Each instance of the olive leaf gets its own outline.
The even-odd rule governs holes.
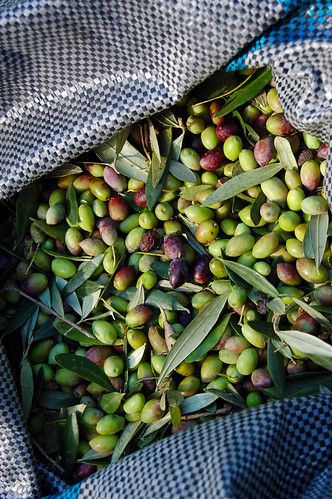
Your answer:
[[[260,211],[261,207],[265,202],[266,201],[266,197],[263,192],[260,192],[259,194],[252,205],[250,213],[250,217],[252,221],[255,225],[258,225],[261,219]]]
[[[286,309],[284,301],[280,298],[275,298],[269,302],[267,306],[269,310],[270,310],[276,314],[284,314]]]
[[[169,171],[175,177],[180,180],[186,182],[195,182],[196,180],[195,174],[186,166],[184,164],[174,160],[170,160],[168,163]]]
[[[256,142],[260,139],[259,135],[256,132],[249,124],[244,121],[241,115],[238,111],[233,111],[233,116],[237,118],[240,124],[244,134],[250,144],[254,146]]]
[[[231,313],[225,315],[217,326],[209,333],[198,347],[186,358],[186,362],[190,363],[200,361],[207,353],[211,351],[220,340],[225,332],[231,317]]]
[[[322,327],[326,329],[330,332],[332,332],[332,325],[330,321],[321,313],[305,302],[294,297],[291,299],[319,323]]]
[[[86,358],[78,355],[72,354],[63,353],[56,356],[56,362],[62,367],[74,372],[84,379],[97,384],[101,386],[111,393],[114,389],[108,378],[102,368],[93,362]]]
[[[72,227],[77,227],[78,225],[79,220],[78,211],[78,205],[76,191],[72,183],[71,182],[67,188],[66,195],[66,220],[69,226]]]
[[[224,390],[220,390],[212,388],[208,390],[208,393],[211,393],[224,400],[243,409],[247,407],[244,400],[234,387],[230,384],[229,384],[227,388]]]
[[[73,292],[92,276],[95,271],[99,266],[103,260],[104,256],[103,254],[95,257],[91,260],[83,264],[73,277],[69,281],[63,289],[64,296]]]
[[[162,418],[148,425],[145,431],[142,436],[143,437],[145,437],[157,431],[167,424],[171,421],[170,413],[166,413]]]
[[[122,150],[129,136],[131,130],[131,126],[126,127],[116,134],[115,139],[116,139],[115,150],[114,164],[116,168],[116,164],[118,157]]]
[[[253,328],[255,330],[261,333],[268,338],[278,340],[278,337],[271,322],[259,321],[260,320],[256,320],[252,321],[248,321],[249,326]]]
[[[71,473],[76,460],[77,453],[79,442],[79,429],[78,425],[77,416],[75,411],[68,416],[64,425],[60,430],[60,446],[62,461],[63,466],[67,473]]]
[[[54,321],[54,317],[50,317],[46,322],[45,321],[39,329],[33,331],[33,340],[36,341],[40,341],[40,340],[52,337],[55,333],[55,330],[53,325]]]
[[[55,279],[52,283],[51,290],[51,308],[59,315],[63,317],[64,315],[64,309],[62,300],[60,292],[58,288]]]
[[[302,373],[298,375],[287,378],[282,395],[281,396],[278,389],[274,388],[264,389],[262,390],[265,394],[274,399],[283,399],[292,397],[296,397],[314,394],[315,393],[319,393],[321,386],[325,386],[328,388],[332,389],[332,374],[322,373],[314,373]]]
[[[47,235],[52,238],[57,239],[63,244],[65,244],[65,234],[67,230],[67,226],[63,224],[53,225],[48,225],[44,220],[40,220],[31,218],[35,223],[35,224],[41,231]]]
[[[132,351],[128,356],[127,361],[128,369],[135,369],[143,359],[146,347],[146,343],[143,344],[143,345],[135,350]]]
[[[324,367],[332,371],[332,346],[325,342],[319,338],[304,332],[295,330],[287,331],[277,331],[278,336],[284,341],[291,347],[299,350],[310,357],[311,355],[315,356],[316,362],[321,356],[324,360]]]
[[[171,373],[173,369],[177,367],[189,354],[195,350],[208,334],[211,329],[217,321],[221,312],[223,309],[227,300],[227,295],[225,294],[215,298],[209,303],[206,306],[201,313],[194,318],[177,339],[172,349],[168,354],[158,380],[158,385],[160,385],[161,381]]]
[[[180,216],[182,223],[186,226],[183,228],[183,232],[185,235],[187,240],[190,245],[194,250],[194,251],[200,255],[209,255],[209,254],[205,248],[198,242],[195,236],[196,230],[196,225],[191,222],[188,218],[183,216],[184,215],[180,215]]]
[[[280,352],[276,350],[271,340],[269,338],[267,348],[267,362],[268,370],[275,386],[282,394],[285,382],[285,376],[284,357]]]
[[[203,202],[203,206],[209,206],[232,198],[240,193],[265,181],[273,177],[284,167],[279,163],[275,163],[264,167],[260,167],[250,171],[242,173],[230,179],[208,196]]]
[[[6,329],[2,337],[3,338],[15,331],[19,329],[23,324],[27,322],[30,318],[38,309],[38,305],[32,302],[24,299],[20,301],[20,305],[17,310],[15,314],[11,319],[6,327]]]
[[[77,399],[71,394],[53,390],[44,390],[41,394],[38,400],[38,405],[45,408],[52,410],[56,410],[65,407],[71,406],[77,402]]]
[[[25,236],[29,233],[29,229],[31,224],[30,218],[36,215],[39,200],[40,188],[40,184],[35,182],[31,184],[20,192],[17,199],[16,204],[16,246],[18,246],[23,240]]]
[[[169,263],[160,261],[156,261],[151,263],[151,268],[156,274],[164,279],[168,279],[168,275]]]
[[[319,215],[312,215],[307,225],[303,244],[304,246],[304,252],[305,256],[310,258],[314,258],[316,263],[317,270],[322,261],[324,254],[326,246],[328,234],[329,217],[328,213],[324,213]]]
[[[248,267],[232,261],[222,259],[222,261],[227,270],[229,269],[235,273],[254,288],[274,298],[279,296],[277,289],[263,276],[254,270]]]
[[[156,307],[163,306],[164,309],[169,310],[178,310],[187,311],[188,309],[182,305],[180,301],[173,296],[169,294],[163,292],[157,289],[154,289],[149,292],[145,301],[147,305],[155,306]]]
[[[26,352],[31,344],[31,340],[33,336],[33,332],[35,328],[37,321],[39,313],[38,307],[36,308],[34,312],[23,326],[22,325],[21,331],[21,335],[23,348],[24,352]]]
[[[133,308],[134,308],[139,305],[143,305],[145,301],[145,294],[144,287],[142,283],[141,282],[138,286],[138,287],[132,296],[128,304],[128,310],[130,310]]]
[[[54,169],[54,170],[47,174],[47,178],[57,178],[64,177],[70,175],[82,173],[82,171],[83,171],[81,167],[75,164],[70,163],[66,163],[62,165]]]
[[[84,297],[82,303],[82,313],[81,318],[84,319],[90,314],[97,305],[98,302],[101,294],[101,289],[100,289],[89,295]]]
[[[80,256],[69,255],[65,254],[52,250],[46,248],[42,248],[42,251],[50,256],[58,258],[59,257],[67,260],[76,261],[84,261],[91,260],[91,256],[84,255]]]
[[[298,170],[297,162],[292,150],[290,143],[287,138],[281,137],[276,137],[274,140],[274,145],[276,150],[278,154],[279,160],[283,167],[288,170]]]
[[[185,200],[190,201],[195,201],[198,194],[210,189],[211,187],[210,185],[200,184],[202,185],[197,185],[193,186],[183,189],[180,193],[180,197]]]
[[[51,309],[51,293],[49,287],[47,287],[38,297],[40,302],[47,307]]]
[[[155,129],[153,124],[150,118],[147,119],[149,133],[149,137],[151,149],[155,159],[152,159],[152,166],[153,164],[152,173],[152,183],[155,188],[160,179],[162,175],[163,169],[161,169],[161,155],[160,151],[157,137]]]
[[[219,69],[209,78],[195,88],[195,95],[201,100],[197,105],[203,104],[210,101],[217,99],[236,90],[240,86],[244,84],[247,79],[246,78],[243,82],[239,82],[237,77],[236,72],[230,71],[226,71],[223,69]]]
[[[201,393],[185,398],[181,406],[181,410],[183,415],[184,415],[196,412],[210,405],[218,399],[218,396],[214,394],[206,392],[207,393]]]
[[[256,71],[247,83],[237,90],[233,92],[222,108],[215,115],[215,117],[225,116],[250,100],[254,97],[269,83],[272,78],[272,74],[269,68],[264,68]]]
[[[178,122],[175,116],[169,109],[162,111],[152,116],[152,119],[156,121],[160,124],[164,126],[164,127],[181,128],[181,126]]]
[[[98,282],[90,280],[86,280],[76,291],[76,294],[79,299],[83,299],[84,297],[89,295],[99,290],[100,289],[102,289],[102,285]]]
[[[172,128],[164,128],[160,131],[159,142],[161,160],[159,165],[155,152],[152,156],[152,162],[146,183],[146,196],[148,207],[153,208],[158,201],[160,196],[168,174],[168,159],[170,152],[172,141]]]
[[[131,422],[127,424],[125,428],[122,432],[118,441],[113,451],[111,461],[113,464],[117,462],[122,455],[129,444],[139,430],[142,424],[141,421],[134,421],[136,422]]]
[[[190,293],[196,293],[203,290],[203,287],[196,284],[190,283],[184,283],[183,285],[175,289],[179,292]],[[163,279],[159,281],[159,285],[160,287],[173,290],[172,286],[171,285],[168,280],[163,280]],[[165,262],[160,262],[163,263],[167,263]],[[164,278],[167,279],[167,277]]]
[[[172,141],[171,149],[170,154],[170,161],[175,160],[173,161],[178,162],[182,148],[183,140],[185,135],[184,130],[177,138]]]
[[[22,361],[20,373],[21,398],[22,409],[25,420],[27,420],[31,409],[33,397],[34,390],[33,375],[32,369],[28,359],[24,358]]]
[[[138,150],[127,141],[126,141],[117,157],[116,168],[118,172],[129,178],[132,178],[146,182],[147,178],[147,160]],[[115,136],[110,139],[95,149],[96,154],[104,163],[112,164],[116,157],[116,153],[117,137]]]
[[[111,454],[111,452],[100,453],[94,450],[95,449],[91,449],[85,453],[82,458],[78,459],[77,458],[77,462],[81,462],[83,463],[90,464],[90,462],[103,459]]]

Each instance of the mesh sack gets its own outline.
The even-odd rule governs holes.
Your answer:
[[[283,0],[110,0],[1,0],[0,5],[0,39],[1,43],[0,74],[0,139],[2,158],[0,169],[0,198],[6,199],[31,181],[98,144],[123,127],[171,105],[192,88],[228,62],[228,69],[269,65],[272,69],[286,117],[300,130],[307,130],[329,143],[332,108],[332,10],[329,1]],[[1,448],[0,453],[0,498],[39,497],[48,493],[55,497],[142,497],[147,495],[166,497],[300,497],[307,498],[332,497],[331,480],[331,395],[325,395],[280,402],[215,421],[169,438],[131,456],[73,487],[67,487],[58,471],[46,467],[35,460],[24,425],[13,380],[10,375],[4,349],[0,347],[1,390],[0,417]],[[332,194],[331,171],[328,167],[325,189],[330,199]]]

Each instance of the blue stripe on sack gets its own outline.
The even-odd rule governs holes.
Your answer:
[[[80,491],[81,483],[78,483],[58,494],[50,496],[45,497],[42,499],[76,499],[79,497]]]
[[[332,9],[330,1],[326,0],[321,0],[304,8],[299,11],[295,12],[291,18],[287,19],[277,28],[271,28],[266,35],[263,35],[250,46],[244,53],[239,55],[226,66],[226,70],[231,71],[238,69],[243,69],[247,67],[246,59],[251,54],[276,45],[304,40],[318,40],[321,38],[332,41],[332,30],[321,30],[321,26],[329,20],[332,16]],[[283,4],[297,4],[296,0],[277,0]]]

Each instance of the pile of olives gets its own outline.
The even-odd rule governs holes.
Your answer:
[[[216,116],[223,104],[222,99],[203,104],[190,95],[173,108],[174,115],[181,118],[186,133],[178,161],[191,173],[192,181],[183,181],[168,172],[157,204],[150,207],[144,181],[124,176],[116,165],[90,160],[82,162],[82,172],[40,180],[38,206],[26,236],[18,249],[22,257],[13,274],[3,285],[0,297],[0,311],[9,322],[19,308],[33,299],[40,305],[26,356],[39,387],[28,420],[29,429],[36,442],[45,447],[50,427],[60,414],[63,421],[72,405],[77,408],[79,440],[74,476],[77,480],[106,465],[124,429],[131,423],[140,421],[142,426],[130,448],[136,449],[146,428],[169,414],[167,392],[179,395],[180,419],[166,419],[166,433],[210,418],[222,408],[239,409],[227,399],[218,398],[189,422],[180,411],[184,400],[212,389],[227,393],[233,389],[248,408],[273,400],[268,392],[275,384],[268,369],[266,332],[254,326],[252,321],[270,322],[269,297],[230,271],[224,261],[229,260],[251,269],[274,284],[287,310],[282,318],[283,329],[301,331],[330,342],[330,335],[323,323],[294,302],[294,298],[303,299],[329,316],[332,312],[332,288],[330,284],[332,247],[329,237],[319,265],[305,250],[304,239],[311,217],[328,213],[328,205],[322,190],[328,147],[314,136],[296,131],[285,116],[272,81],[261,93],[260,98],[245,103],[238,109],[242,122],[235,116]],[[227,293],[226,305],[217,322],[199,346],[178,365],[162,385],[156,384],[167,356],[190,323],[217,297]],[[286,137],[296,161],[298,169],[281,169],[278,174],[224,201],[206,205],[207,197],[240,174],[260,169],[279,161],[274,137]],[[70,353],[87,359],[103,370],[113,390],[90,381],[57,361],[58,355]],[[298,349],[285,346],[286,355],[281,358],[285,377],[324,369]],[[63,320],[61,324],[61,307],[56,308],[56,318],[51,314],[45,296],[55,283],[63,300]],[[128,141],[143,154],[145,150],[139,124],[132,127]],[[97,295],[90,313],[83,320],[76,306]],[[50,408],[44,401],[57,392],[62,393],[58,406]],[[78,276],[81,283],[67,295],[62,290]],[[250,142],[244,132],[243,123],[255,131],[257,140]],[[48,451],[61,464],[60,443]],[[92,260],[98,263],[85,279],[84,270]],[[251,214],[256,201],[259,219]],[[54,322],[45,334],[45,325]],[[161,436],[157,429],[154,438]]]

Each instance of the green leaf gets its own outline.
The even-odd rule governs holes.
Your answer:
[[[185,132],[182,132],[177,138],[173,140],[171,147],[170,156],[170,161],[175,160],[173,161],[178,162],[182,148],[183,141],[185,134]]]
[[[77,272],[69,281],[64,288],[63,291],[64,294],[67,295],[73,292],[92,276],[95,271],[103,261],[104,256],[103,254],[95,257],[91,260],[83,264]]]
[[[93,293],[94,293],[100,289],[102,289],[102,287],[100,283],[95,281],[90,280],[86,280],[78,289],[77,287],[76,294],[79,299],[85,298],[83,297],[88,296]]]
[[[217,321],[221,312],[223,309],[227,300],[227,294],[215,298],[209,303],[206,306],[201,313],[194,318],[177,339],[172,349],[168,354],[158,380],[158,385],[167,376],[191,353],[196,349],[208,334],[211,329]]]
[[[190,201],[195,201],[198,194],[199,194],[211,188],[211,186],[210,185],[200,184],[202,185],[197,185],[193,186],[183,189],[180,193],[180,197],[185,200]]]
[[[229,93],[236,89],[240,85],[235,72],[226,71],[223,69],[219,69],[209,78],[195,88],[195,95],[199,98],[202,103],[216,99],[224,95],[225,93]]]
[[[274,298],[279,296],[279,294],[275,287],[263,276],[254,270],[246,266],[239,264],[235,262],[222,259],[222,261],[227,269],[229,269],[235,273],[245,281],[249,283],[253,288],[258,290]]]
[[[51,295],[49,287],[47,287],[39,296],[39,301],[47,307],[51,309]]]
[[[287,170],[298,170],[298,166],[289,141],[283,137],[276,137],[274,140],[274,146],[277,151],[280,163]]]
[[[63,317],[64,315],[64,311],[63,304],[60,292],[55,281],[52,282],[51,291],[51,308],[59,315]]]
[[[186,362],[190,363],[200,361],[206,354],[212,350],[219,341],[225,332],[231,317],[231,313],[225,315],[217,326],[211,331],[197,348],[186,358]]]
[[[132,296],[128,304],[128,310],[132,310],[130,309],[137,307],[135,306],[143,305],[145,301],[145,294],[144,287],[142,283],[140,283],[138,287]]]
[[[175,177],[180,180],[186,182],[195,182],[196,178],[193,172],[186,166],[184,164],[174,160],[170,160],[168,163],[169,168],[169,172]]]
[[[65,164],[61,166],[54,169],[54,170],[47,174],[47,178],[58,178],[67,176],[73,174],[78,174],[83,172],[82,168],[77,165],[70,163],[65,163]]]
[[[31,222],[30,218],[36,215],[37,210],[39,201],[40,187],[38,183],[34,182],[20,192],[17,199],[16,204],[16,246],[20,244],[28,233],[30,228]]]
[[[181,286],[177,288],[176,289],[177,292],[192,293],[196,293],[203,290],[203,287],[196,284],[190,283],[186,283]],[[158,284],[159,284],[160,287],[172,290],[174,291],[168,280],[160,280]],[[165,263],[167,262],[163,262],[161,263]],[[167,277],[164,278],[167,279]]]
[[[22,409],[25,420],[27,420],[31,409],[33,397],[34,387],[33,378],[33,374],[31,366],[27,358],[23,358],[20,373],[21,398]]]
[[[269,68],[263,68],[265,69],[258,70],[250,80],[243,86],[234,92],[227,101],[220,111],[215,114],[215,117],[225,116],[250,100],[254,97],[269,83],[272,78],[271,72]]]
[[[284,359],[283,355],[279,352],[275,350],[274,346],[271,340],[268,340],[267,351],[267,362],[268,370],[275,386],[282,394],[285,382],[285,374]]]
[[[322,327],[326,329],[330,332],[332,332],[332,326],[330,321],[321,313],[311,306],[305,302],[294,297],[293,296],[293,301],[318,322]]]
[[[39,314],[38,307],[37,308],[21,329],[21,335],[24,352],[28,349],[31,342],[31,341],[38,317]]]
[[[110,392],[114,391],[113,387],[105,373],[98,365],[86,358],[78,355],[64,353],[56,356],[56,360],[58,364],[62,367],[74,372],[84,379],[96,383],[104,388]]]
[[[238,194],[273,177],[282,169],[282,165],[279,162],[265,167],[260,167],[250,171],[242,173],[230,179],[217,189],[204,200],[203,206],[209,206],[232,198]]]
[[[148,207],[153,208],[158,201],[168,174],[168,159],[170,152],[172,141],[172,128],[163,128],[160,132],[159,139],[159,143],[161,159],[160,164],[155,153],[152,156],[152,162],[146,184],[146,196]]]
[[[86,318],[93,310],[96,307],[99,300],[101,294],[101,290],[100,289],[95,292],[83,298],[82,307],[82,319]]]
[[[116,165],[117,171],[129,178],[133,178],[146,182],[147,178],[147,160],[138,150],[127,141],[126,141],[121,151],[118,155]],[[96,155],[104,162],[110,164],[114,162],[116,155],[116,150],[117,138],[115,136],[110,139],[95,149]]]
[[[275,298],[269,302],[267,306],[269,310],[270,310],[276,314],[284,314],[286,309],[284,301],[280,298]]]
[[[55,332],[54,326],[53,325],[54,321],[54,317],[50,317],[46,322],[45,321],[41,327],[33,332],[33,337],[34,341],[39,341],[42,339],[50,338],[50,337],[54,336]]]
[[[241,115],[238,111],[233,111],[233,116],[237,118],[240,123],[242,129],[245,136],[250,143],[254,146],[256,142],[260,139],[259,135],[256,132],[249,124],[244,121]]]
[[[66,220],[69,226],[72,227],[78,227],[79,220],[78,211],[78,205],[76,191],[72,183],[71,182],[67,188],[66,195]]]
[[[201,393],[185,398],[181,406],[181,410],[183,415],[184,415],[196,412],[210,405],[218,399],[218,396],[211,393],[205,392],[207,393]]]
[[[294,359],[293,358],[293,354],[291,350],[283,341],[274,339],[271,339],[271,341],[276,351],[280,352],[284,357],[290,360]]]
[[[77,400],[72,394],[68,394],[63,392],[50,390],[48,391],[42,391],[41,395],[38,400],[38,405],[45,408],[52,410],[56,410],[65,407],[71,406],[77,402]]]
[[[319,393],[321,386],[325,386],[328,388],[332,389],[332,374],[322,373],[301,373],[287,378],[282,396],[280,396],[279,390],[275,388],[263,389],[262,391],[270,397],[276,399],[282,399]]]
[[[34,219],[33,220],[40,230],[50,237],[56,239],[57,239],[63,244],[65,244],[65,234],[67,230],[67,226],[63,224],[53,225],[48,225],[44,220],[40,220]]]
[[[82,309],[80,304],[76,293],[74,292],[71,293],[65,297],[65,303],[69,306],[80,316],[82,315]]]
[[[99,453],[96,451],[92,449],[89,450],[89,451],[84,454],[82,458],[78,459],[77,462],[81,462],[89,464],[88,461],[91,462],[89,461],[99,460],[104,458],[110,455],[112,453]]]
[[[226,401],[243,409],[247,407],[242,397],[241,396],[234,387],[230,384],[229,384],[227,389],[225,390],[212,389],[212,388],[208,390],[208,393],[211,393],[221,398]]]
[[[168,279],[168,275],[169,263],[160,261],[156,261],[151,263],[151,268],[156,274],[164,279]]]
[[[319,338],[304,332],[295,330],[285,331],[277,331],[278,336],[284,341],[291,347],[299,350],[309,356],[314,354],[317,358],[321,356],[330,359],[328,369],[332,371],[332,346]]]
[[[167,413],[165,416],[157,421],[154,422],[148,425],[147,428],[143,434],[143,437],[145,437],[157,431],[167,424],[171,421],[170,413]]]
[[[252,205],[250,213],[250,217],[252,221],[255,225],[258,225],[261,219],[260,211],[261,207],[265,202],[266,201],[266,197],[263,192],[260,192],[259,194]]]
[[[138,366],[142,359],[143,359],[146,347],[146,343],[143,344],[143,345],[135,350],[132,351],[129,355],[127,360],[128,368],[134,370]]]
[[[152,152],[154,153],[159,164],[160,166],[161,160],[161,155],[159,147],[159,145],[156,133],[154,126],[150,118],[147,119],[147,120],[149,132],[149,136],[151,148]],[[159,180],[156,181],[154,185],[156,185],[162,176],[160,174]]]
[[[131,422],[127,424],[125,428],[122,432],[118,441],[113,451],[111,461],[113,464],[117,462],[131,441],[137,433],[140,428],[142,424],[141,421],[134,421],[136,422]]]
[[[167,293],[165,293],[157,289],[153,289],[153,290],[149,292],[146,298],[145,303],[152,306],[159,308],[161,306],[166,310],[173,310],[177,311],[178,310],[187,311],[188,309],[184,306],[173,296]]]
[[[274,330],[273,324],[270,322],[256,320],[254,321],[248,321],[249,326],[250,326],[257,331],[261,333],[265,336],[270,339],[274,339],[278,340],[278,337]]]
[[[129,136],[129,134],[131,130],[131,126],[128,126],[116,134],[115,138],[116,140],[115,151],[115,155],[114,162],[116,168],[116,165],[117,159],[123,148]]]
[[[60,253],[56,251],[44,248],[42,248],[42,251],[47,254],[53,257],[67,259],[67,260],[76,261],[84,261],[91,260],[91,257],[86,255],[78,256],[69,255]]]
[[[180,426],[181,422],[181,411],[179,407],[173,407],[171,406],[169,410],[171,418],[171,422],[173,427],[177,428]]]
[[[175,407],[179,407],[183,404],[184,400],[184,396],[179,392],[175,390],[168,390],[166,396],[167,394],[167,399],[169,406],[175,408]]]
[[[59,332],[68,339],[70,339],[77,342],[82,346],[88,347],[93,346],[99,346],[104,344],[95,338],[91,337],[89,337],[80,332],[79,330],[73,329],[68,325],[64,323],[66,327],[67,332],[66,333],[63,327]]]
[[[18,308],[8,324],[2,338],[19,329],[23,324],[27,322],[34,313],[38,310],[38,306],[33,302],[22,299]]]
[[[152,116],[152,119],[156,121],[160,124],[164,126],[164,127],[181,128],[176,118],[172,112],[173,111],[171,111],[167,109],[165,110],[160,112]]]
[[[316,263],[317,270],[322,261],[326,246],[328,234],[329,217],[328,213],[324,213],[319,215],[312,215],[307,225],[304,241],[304,252],[305,256],[310,258],[314,258]]]
[[[183,231],[186,236],[187,240],[189,244],[194,250],[197,254],[202,255],[209,255],[209,254],[205,248],[198,242],[195,236],[196,230],[196,226],[185,217],[181,216],[180,218],[184,225]]]
[[[67,417],[67,418],[63,428],[61,428],[60,445],[62,461],[63,466],[67,473],[71,473],[76,460],[77,453],[79,441],[79,429],[78,425],[77,416],[75,412],[74,412]]]

